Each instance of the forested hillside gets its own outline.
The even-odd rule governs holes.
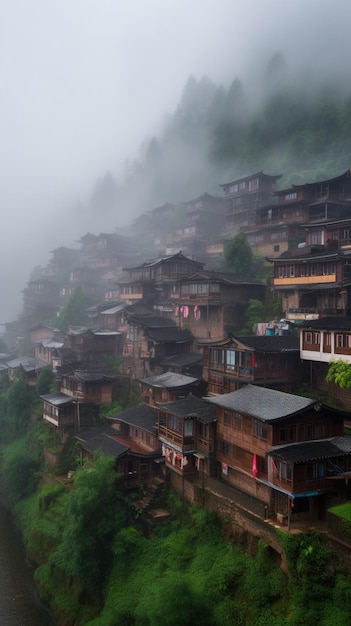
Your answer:
[[[118,184],[110,172],[96,183],[91,199],[92,206],[98,209],[128,209],[133,217],[168,201],[177,203],[188,200],[206,191],[221,196],[220,184],[260,170],[273,174],[283,174],[280,184],[281,188],[297,183],[311,182],[335,176],[350,168],[351,112],[351,89],[332,76],[321,78],[306,70],[304,74],[292,74],[281,54],[276,54],[267,67],[258,77],[242,80],[236,77],[228,88],[216,84],[205,76],[200,79],[191,76],[187,81],[175,112],[166,119],[159,135],[144,141],[139,157],[126,165],[124,181]]]

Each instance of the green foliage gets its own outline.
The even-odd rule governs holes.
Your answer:
[[[35,397],[29,387],[23,380],[20,379],[11,384],[7,391],[0,394],[0,441],[5,443],[22,436],[26,433],[30,420],[33,401]]]
[[[70,325],[75,326],[85,325],[86,319],[86,298],[81,287],[79,285],[69,297],[58,317],[57,325],[62,330],[66,330]]]
[[[256,299],[250,299],[245,313],[246,321],[245,327],[243,329],[243,334],[253,334],[253,326],[259,322],[264,321],[264,303]]]
[[[330,362],[326,378],[326,382],[331,382],[343,389],[351,387],[351,366],[344,361],[340,360]]]
[[[6,495],[11,503],[15,503],[26,496],[34,492],[37,486],[40,476],[39,472],[40,466],[40,461],[27,447],[25,438],[15,442],[5,450],[2,463],[2,480]]]
[[[115,487],[114,459],[98,456],[91,468],[79,470],[74,477],[75,488],[68,496],[65,515],[66,523],[61,543],[56,552],[52,555],[50,560],[52,567],[57,568],[69,579],[73,580],[80,589],[94,593],[105,580],[112,563],[112,542],[114,534],[123,526],[126,520],[126,509],[120,496]]]
[[[158,626],[163,623],[166,626],[178,626],[178,624],[210,624],[210,616],[204,597],[194,589],[193,581],[182,573],[168,572],[163,578],[159,580],[153,591],[148,608],[148,615],[150,626]]]
[[[107,416],[112,416],[121,412],[123,408],[120,400],[115,402],[110,404],[105,404],[100,406],[99,411],[100,418],[103,419]]]
[[[225,246],[224,251],[224,257],[227,265],[234,273],[244,274],[248,276],[252,275],[253,269],[253,253],[251,248],[247,241],[245,234],[240,232],[233,237]]]
[[[42,395],[52,393],[55,391],[55,376],[51,367],[48,366],[41,369],[39,373],[36,386],[36,390],[38,395]]]

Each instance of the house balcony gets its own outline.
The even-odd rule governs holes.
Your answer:
[[[320,308],[315,307],[311,308],[292,308],[288,309],[286,316],[288,320],[308,320],[319,319],[325,317],[331,317],[333,316],[338,317],[344,314],[346,312],[342,309],[336,308]]]
[[[213,304],[220,304],[222,300],[221,294],[219,291],[218,293],[202,294],[181,294],[181,296],[178,295],[182,305],[192,305],[190,304],[201,306],[199,305],[205,306]]]
[[[183,451],[183,453],[188,452],[194,450],[195,446],[194,437],[184,437],[183,433],[178,433],[167,428],[166,426],[160,425],[159,428],[159,435],[166,444],[169,443],[170,447],[175,446]]]
[[[273,278],[272,282],[275,287],[287,287],[303,285],[314,285],[335,283],[337,280],[336,274],[328,274],[326,275],[304,276],[285,277],[279,278]]]

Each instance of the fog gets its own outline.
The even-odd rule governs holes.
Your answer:
[[[206,75],[212,80],[227,87],[236,76],[247,81],[253,90],[262,77],[262,68],[276,51],[281,51],[288,60],[292,74],[306,68],[342,78],[350,58],[349,29],[351,6],[347,0],[339,0],[334,6],[328,0],[235,0],[2,0],[0,4],[0,72],[1,86],[0,119],[1,152],[0,183],[1,222],[0,283],[1,292],[0,323],[10,321],[21,310],[21,292],[34,266],[48,264],[51,250],[61,245],[73,246],[75,241],[87,232],[106,232],[128,224],[130,215],[123,209],[108,222],[86,213],[84,209],[97,179],[110,170],[117,179],[122,179],[126,161],[136,159],[144,139],[161,133],[165,118],[175,110],[188,77]]]

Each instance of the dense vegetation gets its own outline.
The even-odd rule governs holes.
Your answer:
[[[185,624],[234,625],[303,625],[307,622],[324,626],[349,623],[351,616],[351,583],[327,550],[317,534],[289,535],[278,531],[289,561],[289,576],[284,575],[275,561],[275,553],[261,540],[254,558],[243,554],[232,540],[230,520],[218,520],[214,513],[189,506],[165,488],[161,503],[173,514],[169,520],[150,526],[136,504],[137,494],[127,496],[117,490],[113,459],[97,455],[94,461],[80,467],[73,443],[67,467],[76,470],[72,482],[58,480],[59,469],[44,460],[43,449],[59,454],[62,445],[56,442],[49,427],[34,418],[39,416],[37,391],[27,392],[20,381],[0,395],[1,404],[0,421],[4,435],[1,444],[1,474],[6,496],[20,523],[29,555],[38,565],[35,578],[42,599],[50,605],[61,623],[94,626],[140,625],[149,626]],[[41,375],[39,388],[46,390],[53,384],[46,372]],[[18,409],[19,413],[15,428],[8,425]],[[24,398],[27,402],[24,414]]]
[[[118,207],[124,210],[127,206],[132,217],[168,202],[179,203],[195,198],[206,191],[216,195],[223,195],[219,185],[263,169],[267,174],[283,174],[278,183],[282,189],[294,183],[312,182],[336,176],[350,168],[351,116],[351,92],[348,80],[337,82],[332,75],[321,78],[305,69],[305,73],[300,75],[292,74],[287,61],[277,54],[265,69],[257,73],[258,79],[234,77],[232,84],[227,87],[217,85],[206,76],[199,79],[192,76],[188,79],[175,112],[168,117],[159,135],[145,140],[138,158],[126,166],[124,177],[118,184],[110,173],[99,179],[92,194],[91,203],[97,210],[104,208],[106,220],[109,208],[113,216]]]

